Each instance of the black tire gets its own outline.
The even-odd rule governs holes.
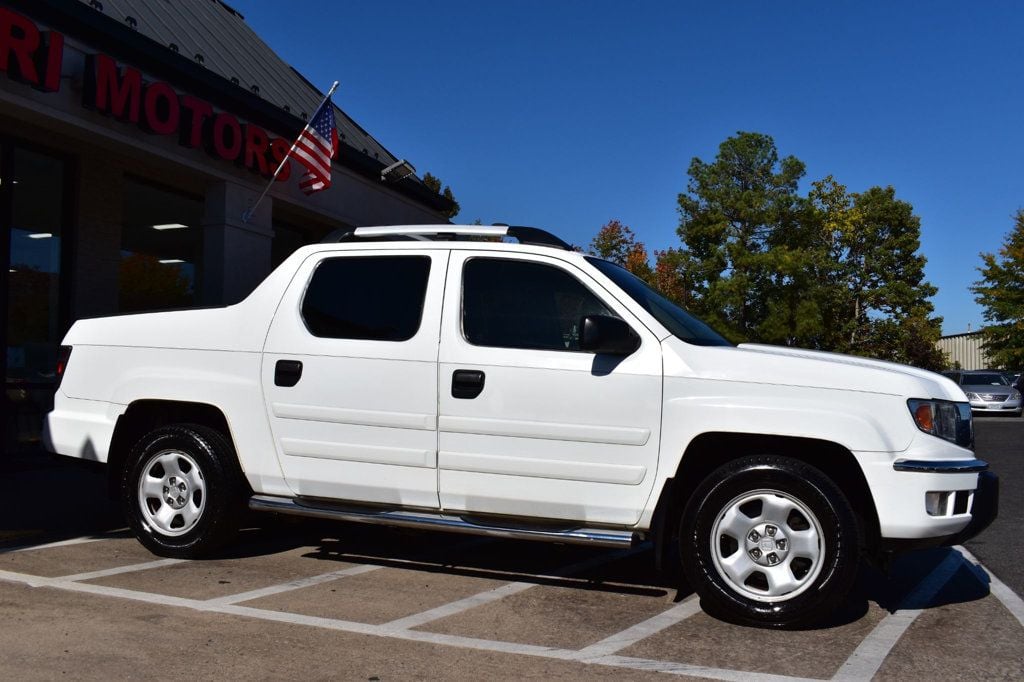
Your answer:
[[[147,434],[135,445],[130,453],[121,477],[120,498],[127,522],[139,541],[155,554],[167,557],[189,559],[209,556],[234,536],[245,508],[247,488],[238,466],[234,449],[226,438],[217,430],[197,424],[177,424],[159,428]],[[152,482],[165,472],[157,460],[174,461],[184,474],[178,484],[187,486],[177,500],[185,500],[181,509],[176,509],[155,494],[143,493],[139,482],[148,471]],[[157,511],[165,511],[172,519],[162,527],[157,518]],[[163,483],[163,495],[167,495],[167,479]],[[186,479],[200,482],[190,487]],[[190,474],[193,462],[198,471]],[[186,513],[191,519],[185,520]]]
[[[806,627],[820,622],[842,603],[853,587],[859,566],[862,542],[856,516],[844,493],[820,470],[802,461],[774,455],[759,455],[737,459],[717,469],[698,486],[679,518],[679,556],[687,581],[701,599],[701,606],[709,614],[730,622],[753,626],[783,628]],[[718,565],[727,564],[735,552],[743,552],[734,559],[752,573],[740,584]],[[809,529],[819,541],[801,541],[817,547],[817,559],[799,557],[795,542]],[[773,505],[794,507],[784,514],[785,522],[764,524],[765,510]],[[770,586],[770,575],[796,581],[799,585],[791,589]],[[737,519],[734,527],[750,527],[742,539],[735,540],[736,531],[725,530],[728,517]],[[776,542],[774,533],[781,533],[783,550],[763,549],[763,541]],[[800,504],[811,514],[810,518],[797,508]],[[730,508],[736,512],[730,517],[725,514]],[[713,546],[712,532],[719,547]],[[815,557],[813,549],[806,556]],[[737,567],[736,575],[745,571]]]

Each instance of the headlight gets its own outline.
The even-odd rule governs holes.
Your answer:
[[[965,447],[971,447],[973,443],[972,417],[969,404],[940,400],[909,399],[907,404],[918,428],[925,432]]]
[[[1021,399],[1021,393],[1016,390],[1012,390],[1008,399],[1008,400],[1012,401],[1016,401]]]
[[[980,400],[979,396],[975,393],[971,392],[966,392],[965,394],[968,400],[973,401],[978,401]]]

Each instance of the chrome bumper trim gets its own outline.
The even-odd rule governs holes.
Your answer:
[[[912,460],[902,459],[894,462],[893,467],[895,471],[934,473],[979,473],[987,470],[989,466],[987,462],[979,459],[961,460]]]

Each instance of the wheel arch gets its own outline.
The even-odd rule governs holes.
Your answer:
[[[235,453],[235,463],[241,471],[241,464],[227,417],[219,407],[208,403],[155,399],[141,399],[130,403],[125,411],[118,419],[114,429],[107,461],[109,491],[112,496],[116,495],[120,475],[133,446],[147,433],[162,426],[181,423],[199,424],[214,429],[222,434]]]
[[[666,480],[655,508],[652,531],[658,565],[662,566],[673,538],[673,528],[670,522],[692,496],[700,482],[720,466],[745,456],[760,454],[770,454],[794,458],[819,469],[835,483],[848,498],[858,518],[869,555],[877,550],[880,539],[879,521],[873,497],[860,465],[851,451],[842,445],[828,440],[803,437],[715,431],[698,434],[688,445],[673,476]]]

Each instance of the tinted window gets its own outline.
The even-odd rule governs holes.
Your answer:
[[[642,280],[619,265],[593,257],[585,259],[616,284],[628,295],[677,337],[686,342],[697,345],[712,346],[731,346],[732,344],[701,320],[686,311],[653,289]]]
[[[984,374],[981,373],[977,374],[962,374],[961,385],[992,385],[1003,386],[1010,384],[1002,374],[990,373]]]
[[[351,257],[327,259],[319,264],[308,287],[302,306],[302,315],[310,332],[319,337],[392,341],[404,341],[414,336],[420,326],[431,260],[425,256],[399,256],[395,257]]]
[[[463,331],[468,341],[475,345],[530,349],[579,351],[579,328],[581,317],[593,314],[615,316],[601,301],[573,276],[556,267],[525,261],[483,258],[475,258],[465,264],[463,274]]]

